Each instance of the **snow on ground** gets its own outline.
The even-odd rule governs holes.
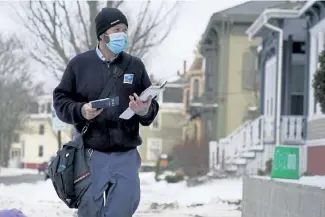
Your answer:
[[[177,202],[182,205],[190,205],[196,203],[208,203],[214,200],[218,199],[232,201],[242,198],[242,187],[241,180],[236,179],[230,180],[232,179],[217,180],[207,184],[200,186],[187,188],[184,182],[173,184],[169,184],[163,181],[159,182],[155,182],[153,173],[141,173],[141,180],[143,199],[147,201],[163,203],[168,203]],[[151,188],[151,186],[155,186],[155,189]]]
[[[5,177],[12,176],[17,176],[29,174],[37,174],[38,172],[38,170],[34,169],[27,169],[11,168],[0,168],[0,177],[7,176]]]
[[[299,178],[301,179],[296,180],[290,179],[272,179],[277,181],[284,182],[296,183],[297,184],[313,186],[323,188],[321,189],[325,189],[325,176],[303,176]],[[271,180],[271,179],[270,177],[255,176],[258,178],[267,179]]]
[[[207,184],[197,187],[186,188],[185,183],[169,184],[162,182],[155,182],[154,178],[152,173],[141,173],[141,184],[142,194],[141,203],[134,217],[143,217],[147,216],[154,217],[187,217],[196,215],[201,217],[240,217],[241,215],[237,205],[229,204],[225,203],[224,201],[241,199],[242,188],[242,184],[241,180],[217,180]],[[70,217],[74,216],[75,210],[68,209],[58,198],[50,181],[41,182],[34,184],[24,184],[5,186],[0,184],[0,209],[15,208],[22,210],[27,217]]]

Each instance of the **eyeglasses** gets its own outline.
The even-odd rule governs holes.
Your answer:
[[[122,32],[127,33],[128,29],[127,27],[113,27],[112,31],[115,33],[120,32]]]

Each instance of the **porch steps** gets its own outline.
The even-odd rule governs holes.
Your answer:
[[[250,148],[251,151],[259,152],[263,152],[264,150],[264,146],[262,145],[257,145]]]
[[[246,122],[226,137],[219,140],[219,143],[214,146],[218,145],[220,149],[218,157],[222,160],[223,168],[226,172],[240,174],[246,174],[244,173],[254,174],[258,172],[258,168],[264,165],[267,157],[271,154],[268,146],[273,144],[273,133],[275,125],[274,124],[274,118],[267,116],[261,116],[253,120]],[[302,116],[281,116],[281,142],[288,144],[301,142],[305,141],[301,133],[306,119]],[[216,148],[214,149],[214,154],[217,154]],[[212,158],[215,162],[215,158]]]
[[[230,164],[232,165],[226,165],[225,170],[227,172],[235,172],[239,169],[238,168],[236,165]]]
[[[235,164],[240,165],[245,165],[247,163],[246,159],[240,158],[236,159],[234,161]]]
[[[225,171],[230,173],[237,172],[239,168],[240,168],[246,165],[249,161],[254,160],[256,156],[256,152],[263,152],[264,150],[264,149],[263,145],[259,145],[250,148],[246,151],[236,156],[235,159],[231,160],[232,159],[228,159],[226,163]]]
[[[247,151],[241,154],[242,159],[243,158],[247,158],[250,159],[255,158],[255,152],[251,151]]]

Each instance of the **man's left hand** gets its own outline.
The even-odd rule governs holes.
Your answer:
[[[152,97],[153,96],[149,96],[147,100],[148,101],[142,102],[139,97],[135,92],[133,95],[134,96],[129,96],[130,102],[129,101],[129,106],[137,115],[141,116],[145,116],[148,112],[151,105]]]

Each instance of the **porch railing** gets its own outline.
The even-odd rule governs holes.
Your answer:
[[[222,139],[219,141],[219,145],[221,150],[224,151],[224,160],[219,154],[219,156],[225,163],[229,163],[240,156],[240,154],[259,144],[260,140],[260,133],[259,129],[261,129],[262,120],[264,120],[260,117],[252,121],[248,121],[246,122],[240,127],[228,136],[226,138]]]
[[[215,167],[222,166],[222,164],[234,163],[241,157],[243,153],[252,151],[256,150],[255,147],[263,147],[264,143],[274,144],[275,140],[275,126],[274,117],[267,117],[262,116],[252,121],[248,121],[238,128],[225,138],[220,139],[218,143],[211,143],[210,148],[214,152],[214,156],[217,154],[213,164],[211,166]],[[295,144],[299,144],[303,142],[305,137],[304,133],[304,129],[306,118],[302,116],[281,116],[281,144],[286,144],[290,143]],[[212,145],[219,146],[219,151],[215,147],[214,150],[211,146]]]
[[[284,143],[298,143],[298,144],[304,141],[305,137],[305,133],[304,129],[306,122],[306,118],[303,116],[282,116],[281,119],[281,142]]]

